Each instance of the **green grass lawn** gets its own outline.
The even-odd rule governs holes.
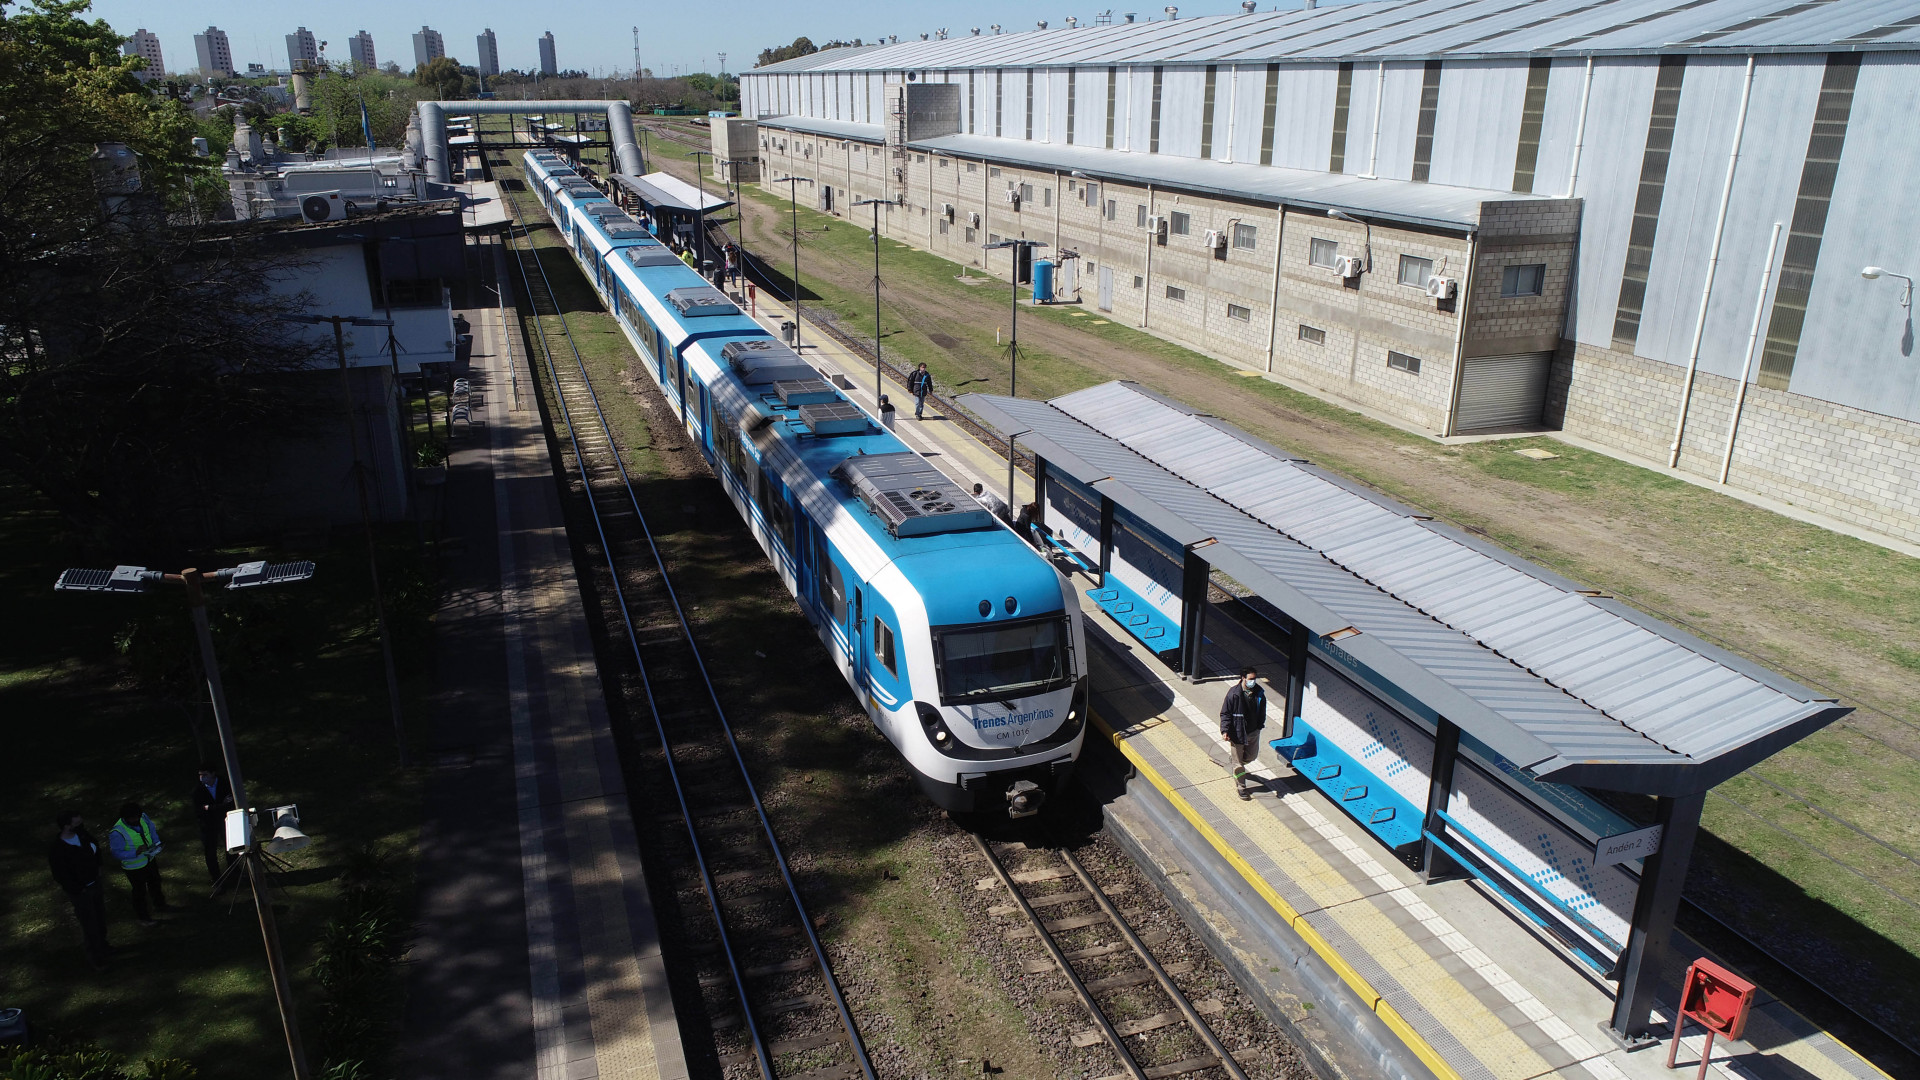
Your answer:
[[[86,554],[36,493],[0,474],[0,590],[9,616],[0,622],[0,704],[8,742],[0,798],[10,840],[0,847],[0,956],[0,1004],[25,1008],[34,1023],[92,1041],[135,1062],[146,1056],[188,1058],[210,1079],[248,1080],[286,1074],[287,1062],[251,905],[209,900],[197,833],[184,800],[198,761],[219,756],[210,711],[193,699],[170,700],[136,675],[171,669],[194,653],[186,607],[176,589],[145,597],[54,592],[52,582],[67,562],[111,563]],[[314,550],[250,549],[210,553],[202,566],[226,566],[251,557],[313,558],[319,566],[312,581],[244,594],[212,593],[209,605],[247,781],[257,803],[299,803],[313,845],[289,858],[290,872],[278,878],[277,909],[311,1061],[379,1055],[380,1045],[326,1045],[309,974],[317,934],[334,909],[342,865],[360,848],[380,851],[404,883],[418,831],[418,778],[398,766],[372,617],[364,541],[358,529],[342,529]],[[87,965],[69,907],[48,874],[44,852],[55,810],[76,808],[102,843],[120,803],[142,799],[167,840],[161,863],[170,901],[186,908],[150,930],[135,926],[125,881],[115,869],[106,873],[109,940],[119,951],[110,971],[98,975]],[[424,729],[424,662],[435,590],[408,525],[382,533],[382,579],[389,592],[411,722]]]

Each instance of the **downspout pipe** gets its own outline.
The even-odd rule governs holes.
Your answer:
[[[1363,178],[1377,178],[1377,162],[1385,83],[1385,61],[1378,63],[1375,96],[1375,106],[1370,147],[1370,158],[1367,172],[1362,174]]]
[[[1577,124],[1575,142],[1572,152],[1568,182],[1563,198],[1573,198],[1576,190],[1584,143],[1584,135],[1586,131],[1594,68],[1594,58],[1590,54],[1586,60],[1580,108]]]
[[[1718,209],[1712,244],[1687,363],[1683,386],[1667,463],[1669,468],[1676,467],[1681,451],[1685,426],[1696,378],[1706,319],[1720,255],[1733,185],[1749,108],[1755,68],[1755,56],[1748,54],[1740,106]]]
[[[1774,268],[1774,261],[1782,228],[1781,222],[1774,222],[1768,252],[1758,292],[1735,403],[1730,417],[1718,481],[1722,486],[1727,483],[1738,429],[1758,340]]]

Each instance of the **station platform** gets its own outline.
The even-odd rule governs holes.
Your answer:
[[[506,305],[464,311],[475,337],[466,416],[452,421],[446,495],[448,598],[440,612],[435,704],[419,874],[420,920],[410,959],[405,1073],[417,1077],[535,1077],[541,1080],[675,1080],[688,1074],[648,888],[539,412],[509,290]],[[509,270],[496,243],[481,246],[500,281]]]
[[[1116,625],[1087,591],[1096,581],[1077,580],[1094,663],[1094,738],[1108,738],[1133,768],[1133,780],[1172,807],[1193,851],[1205,853],[1265,903],[1257,915],[1331,972],[1350,1009],[1364,1010],[1388,1033],[1395,1067],[1368,1071],[1439,1080],[1531,1080],[1538,1077],[1650,1080],[1668,1076],[1665,1041],[1629,1052],[1605,1034],[1614,989],[1470,878],[1425,882],[1265,745],[1251,769],[1262,788],[1250,802],[1236,796],[1215,717],[1235,668],[1246,662],[1270,671],[1271,650],[1217,608],[1207,619],[1200,682],[1186,682],[1146,646]],[[1710,1071],[1727,1080],[1876,1080],[1886,1074],[1762,989],[1742,1041],[1715,1040]],[[885,390],[900,412],[895,432],[963,484],[978,482],[1007,496],[1006,460],[957,424],[934,419],[916,423],[904,387],[888,379]],[[848,376],[856,399],[872,408],[873,367],[810,325],[803,330],[803,355],[818,368]],[[1341,1024],[1309,1024],[1311,1000],[1273,1003],[1294,1027],[1338,1043]],[[1681,969],[1704,951],[1676,931],[1661,984],[1677,988]],[[1679,1051],[1678,1066],[1697,1069],[1704,1033],[1692,1026]],[[756,316],[774,332],[791,310],[760,295]],[[1239,957],[1241,970],[1280,970],[1284,957],[1252,954]],[[1213,937],[1259,952],[1241,926],[1221,925]],[[1347,1045],[1321,1060],[1380,1061],[1380,1055]],[[1032,498],[1030,479],[1016,477],[1013,506]],[[1200,919],[1231,920],[1225,910],[1194,906]],[[1278,710],[1273,710],[1265,738],[1280,737]],[[1669,1001],[1655,1005],[1655,1021],[1670,1021]]]

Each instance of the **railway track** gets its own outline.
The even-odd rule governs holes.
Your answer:
[[[1092,1025],[1073,1034],[1074,1045],[1084,1048],[1104,1043],[1112,1052],[1119,1070],[1102,1080],[1159,1080],[1174,1077],[1226,1077],[1248,1080],[1240,1064],[1216,1036],[1203,1015],[1211,1002],[1192,1003],[1174,980],[1191,965],[1161,965],[1150,948],[1165,932],[1137,933],[1108,894],[1070,850],[1004,844],[971,834],[971,838],[993,874],[976,882],[976,889],[1004,891],[1011,902],[990,908],[992,914],[1021,916],[1027,926],[1010,934],[1035,939],[1046,956],[1026,963],[1028,975],[1058,974],[1067,986],[1046,995],[1051,1000],[1082,1005]]]
[[[713,1019],[715,1053],[726,1076],[801,1077],[817,1080],[876,1076],[866,1049],[718,696],[582,358],[522,219],[520,195],[508,197],[514,218],[506,234],[509,258],[529,307],[534,382],[546,400],[547,419],[568,488],[595,530],[585,546],[603,558],[616,618],[607,619],[612,649],[630,652],[670,789],[663,824],[680,873],[674,881],[685,911],[710,913],[710,921],[690,916],[684,951],[697,967],[704,1015]]]

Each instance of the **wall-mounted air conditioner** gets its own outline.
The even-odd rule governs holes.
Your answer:
[[[1357,278],[1365,269],[1365,262],[1363,258],[1356,256],[1341,256],[1336,259],[1334,270],[1341,279],[1350,279]]]
[[[947,221],[951,223],[955,220],[956,209],[954,205],[950,203],[942,203],[942,214]]]
[[[1014,208],[1017,213],[1020,206],[1020,197],[1018,189],[1009,187],[1005,193],[1005,201]]]
[[[1154,215],[1146,218],[1146,230],[1158,239],[1161,243],[1165,242],[1168,231],[1168,222],[1166,216]]]
[[[303,219],[309,222],[319,222],[345,220],[347,216],[346,203],[339,191],[313,193],[302,197],[300,205]]]
[[[980,226],[981,216],[978,212],[969,212],[968,217],[968,227],[977,228]]]
[[[1455,298],[1457,291],[1457,284],[1454,279],[1437,275],[1431,275],[1426,279],[1425,288],[1427,296],[1436,300],[1450,300]]]
[[[1219,230],[1208,230],[1205,235],[1204,243],[1206,248],[1210,250],[1220,249],[1226,247],[1226,236],[1224,232]]]

